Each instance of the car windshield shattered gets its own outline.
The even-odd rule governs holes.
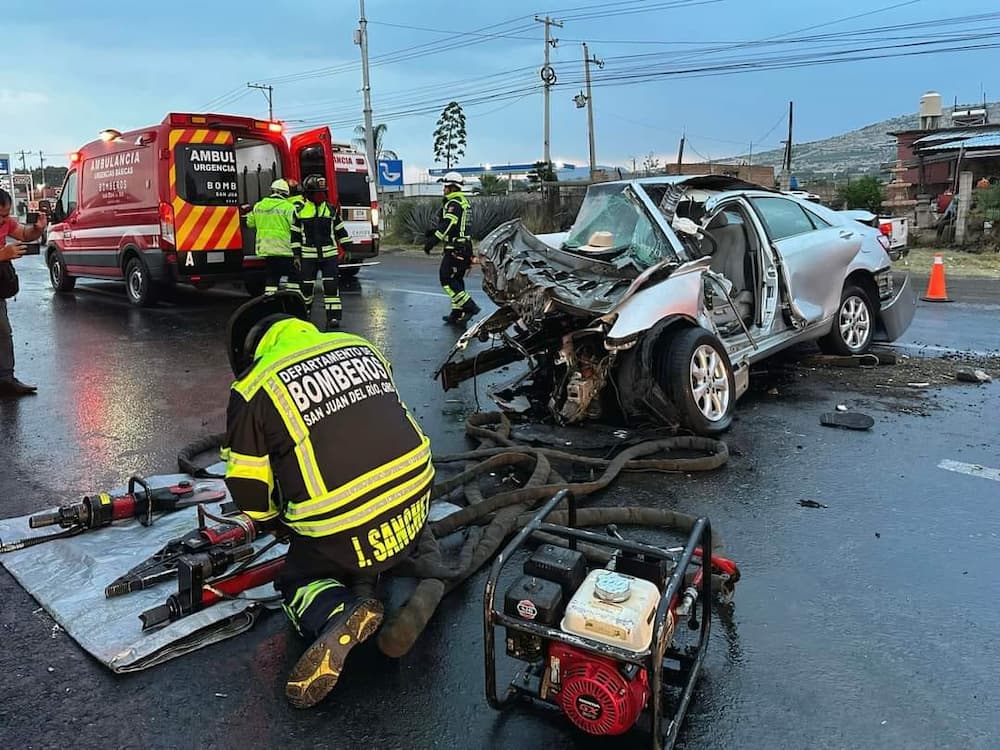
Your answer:
[[[564,244],[564,249],[608,261],[620,268],[631,265],[642,270],[667,259],[678,260],[674,250],[660,228],[654,224],[632,188],[626,183],[609,183],[605,185],[594,185],[589,188],[576,220]]]

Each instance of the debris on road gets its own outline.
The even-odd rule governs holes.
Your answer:
[[[858,412],[828,412],[821,415],[820,422],[824,426],[844,428],[854,430],[869,430],[874,426],[875,420],[868,415]]]
[[[809,499],[799,499],[798,504],[802,507],[811,508],[824,509],[828,508],[828,506],[817,501]]]
[[[955,375],[956,380],[963,382],[969,382],[979,384],[988,383],[992,382],[992,377],[982,369],[963,367],[956,370]]]

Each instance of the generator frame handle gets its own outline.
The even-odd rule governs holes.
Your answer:
[[[495,627],[502,626],[553,641],[558,641],[589,653],[646,668],[650,676],[652,741],[653,750],[669,750],[673,746],[690,702],[703,662],[710,634],[712,597],[710,553],[702,556],[703,573],[699,591],[701,618],[697,648],[693,657],[678,653],[671,654],[671,658],[677,659],[686,678],[676,710],[664,729],[663,702],[663,670],[672,628],[666,628],[672,607],[680,595],[687,568],[695,557],[696,548],[712,551],[711,524],[707,518],[699,517],[694,524],[682,553],[678,555],[665,549],[576,528],[576,499],[568,489],[562,489],[546,502],[494,560],[484,590],[484,667],[487,702],[495,710],[504,710],[523,697],[542,702],[541,698],[529,690],[509,685],[502,698],[498,696],[496,674]],[[551,627],[511,617],[495,607],[496,590],[501,570],[535,532],[544,532],[565,538],[572,550],[581,541],[645,555],[654,559],[674,561],[676,565],[656,610],[651,648],[635,652],[604,644]],[[567,526],[546,523],[545,519],[564,501],[568,501]]]

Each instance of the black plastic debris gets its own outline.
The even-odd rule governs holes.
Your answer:
[[[857,412],[829,412],[821,415],[820,423],[825,426],[856,430],[869,430],[874,426],[875,420],[868,415]]]

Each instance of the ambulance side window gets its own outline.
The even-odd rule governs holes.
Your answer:
[[[78,173],[74,170],[69,173],[63,190],[60,199],[60,207],[64,218],[71,213],[76,210],[78,203]]]

